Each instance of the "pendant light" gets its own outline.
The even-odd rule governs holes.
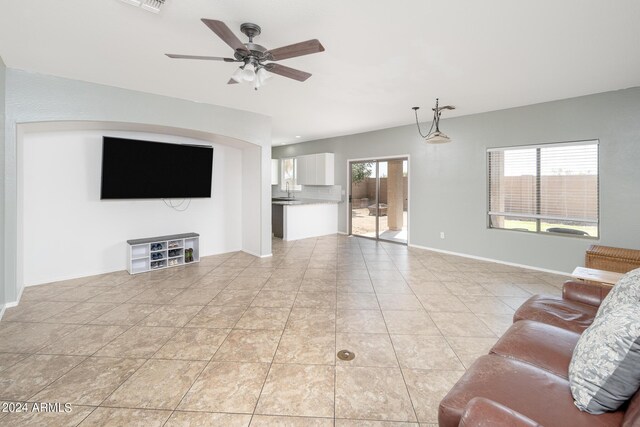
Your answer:
[[[426,143],[434,144],[438,144],[451,142],[451,138],[439,130],[439,122],[442,110],[454,110],[455,107],[447,105],[448,106],[439,107],[439,100],[440,99],[436,98],[436,106],[432,109],[434,112],[433,120],[430,128],[426,135],[423,135],[419,125],[417,111],[420,107],[412,107],[415,113],[416,123],[420,136],[424,138]],[[432,131],[435,125],[435,131]]]

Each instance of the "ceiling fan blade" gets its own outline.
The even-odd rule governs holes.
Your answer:
[[[302,71],[278,64],[270,64],[265,65],[265,69],[270,72],[276,74],[302,82],[307,80],[312,74]]]
[[[237,60],[230,58],[219,57],[207,56],[182,55],[180,54],[165,54],[167,57],[175,59],[186,59],[205,60],[209,60],[229,62],[237,62]]]
[[[271,50],[267,52],[272,60],[277,61],[290,58],[321,52],[325,50],[321,43],[317,39],[313,39],[302,42],[278,48]]]
[[[238,82],[233,79],[230,79],[227,84],[238,84]]]
[[[202,19],[200,20],[219,37],[226,43],[236,51],[238,50],[243,51],[248,53],[249,51],[244,45],[241,41],[229,28],[226,24],[221,21],[208,19]]]

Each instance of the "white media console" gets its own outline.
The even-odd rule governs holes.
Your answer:
[[[194,262],[199,262],[199,234],[195,233],[179,234],[140,239],[128,240],[128,261],[127,266],[129,274],[135,274],[188,264]]]

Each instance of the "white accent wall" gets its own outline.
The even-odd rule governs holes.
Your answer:
[[[22,254],[25,286],[126,269],[126,240],[177,233],[196,232],[200,234],[200,256],[242,250],[241,188],[242,184],[242,151],[237,148],[181,137],[133,132],[95,131],[28,132],[22,139],[23,214],[24,242]],[[214,159],[212,197],[192,199],[187,210],[181,212],[166,206],[162,200],[100,200],[102,135],[163,142],[210,145],[214,146]],[[163,171],[167,179],[188,179],[189,171]]]
[[[260,255],[271,254],[270,168],[271,162],[271,119],[267,116],[209,104],[205,104],[96,84],[26,72],[7,68],[4,82],[5,96],[5,111],[4,142],[1,161],[2,183],[0,205],[3,234],[3,249],[0,276],[4,289],[5,304],[16,305],[25,284],[25,232],[29,233],[24,224],[24,184],[21,170],[25,164],[19,152],[24,137],[32,133],[64,130],[107,129],[121,131],[150,132],[199,139],[238,148],[242,153],[241,168],[248,167],[260,172],[251,176],[256,182],[249,185],[262,195],[247,209],[242,208],[241,223],[242,235],[234,237],[251,245],[247,249]],[[254,150],[260,155],[250,154],[251,162],[244,161],[245,153]],[[84,229],[69,229],[69,233],[85,233]],[[75,276],[87,271],[79,265]],[[37,238],[47,241],[51,236],[45,234]],[[65,194],[64,190],[56,189],[56,195]],[[64,160],[60,154],[51,160]],[[209,245],[206,250],[212,252],[216,249]],[[239,185],[246,184],[244,175]],[[251,230],[253,234],[248,236],[245,230]],[[137,215],[142,211],[136,208]]]

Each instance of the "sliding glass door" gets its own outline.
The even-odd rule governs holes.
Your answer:
[[[406,244],[408,236],[408,158],[399,158],[397,159],[375,159],[363,161],[353,161],[349,163],[350,179],[350,191],[349,195],[350,213],[350,234],[358,236]]]
[[[370,162],[350,162],[350,192],[349,197],[351,217],[350,220],[350,234],[366,237],[374,238],[378,238],[378,226],[376,213],[377,205],[377,161]]]

